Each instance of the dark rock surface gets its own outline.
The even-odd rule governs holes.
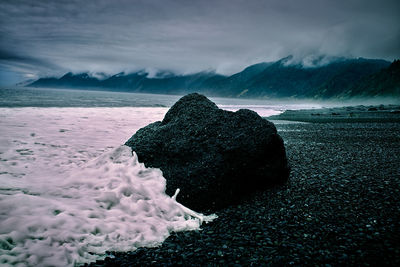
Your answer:
[[[400,123],[313,123],[299,124],[277,124],[278,131],[284,139],[288,157],[292,167],[289,182],[282,186],[253,195],[239,205],[227,207],[217,212],[218,218],[211,223],[202,225],[202,230],[197,231],[173,233],[162,245],[156,248],[141,248],[133,252],[121,253],[111,253],[115,256],[90,265],[93,266],[287,266],[400,266],[400,132]]]
[[[144,162],[146,166],[160,168],[167,180],[167,194],[172,196],[177,188],[182,189],[177,199],[181,203],[197,211],[212,211],[237,201],[243,195],[277,184],[285,182],[289,174],[289,170],[283,141],[278,134],[274,125],[251,110],[241,110],[234,112],[222,110],[204,96],[194,93],[183,97],[168,111],[162,122],[155,122],[141,129],[125,143],[137,153],[140,162]]]

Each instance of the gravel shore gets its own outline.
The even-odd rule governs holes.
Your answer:
[[[237,206],[232,206],[216,212],[219,218],[211,223],[203,225],[201,231],[174,233],[159,248],[141,248],[133,252],[123,253],[112,253],[114,257],[91,264],[91,266],[171,266],[175,265],[198,266],[246,266],[283,265],[366,266],[371,265],[400,266],[400,123],[291,123],[277,125],[278,131],[284,140],[291,169],[290,180],[286,185],[253,195]]]

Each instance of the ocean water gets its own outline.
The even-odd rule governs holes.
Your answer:
[[[40,88],[31,88],[18,87],[14,88],[0,88],[0,107],[74,107],[171,107],[182,95],[177,95],[145,94],[101,91],[77,90]],[[287,109],[320,108],[322,104],[315,102],[293,101],[281,100],[283,101],[272,100],[236,99],[211,97],[210,99],[214,102],[221,108],[228,110],[235,111],[241,108],[247,108],[256,111],[259,115],[264,117],[278,114]]]
[[[0,89],[0,266],[74,266],[104,258],[106,251],[132,251],[139,247],[160,245],[172,232],[201,229],[201,224],[216,218],[216,216],[199,214],[186,208],[165,193],[166,181],[158,169],[147,168],[137,160],[135,152],[123,145],[138,129],[163,118],[168,109],[180,96],[153,95],[87,91],[14,88]],[[222,108],[234,111],[243,108],[251,108],[263,116],[277,114],[288,108],[295,109],[311,107],[303,104],[287,105],[262,101],[222,99],[212,99]]]

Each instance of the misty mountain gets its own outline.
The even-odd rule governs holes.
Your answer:
[[[126,90],[140,87],[142,81],[146,78],[148,74],[143,72],[139,72],[128,74],[126,74],[122,72],[112,76],[109,78],[102,81],[100,87],[108,88],[117,90],[119,89]]]
[[[101,81],[94,77],[88,76],[90,75],[86,73],[74,74],[70,72],[58,79],[56,78],[41,78],[28,86],[37,87],[45,87],[66,88],[95,88],[101,86]]]
[[[346,92],[351,91],[360,84],[366,82],[370,76],[386,68],[390,65],[390,62],[382,60],[370,60],[361,58],[361,59],[339,62],[331,64],[323,69],[322,75],[326,75],[326,81],[319,86],[312,90],[309,91],[309,95],[315,97],[319,98],[342,97],[346,96]],[[364,87],[365,95],[373,95],[367,92],[373,89],[369,86]],[[376,95],[384,95],[383,91]]]
[[[230,96],[235,96],[240,95],[250,97],[305,97],[328,98],[337,96],[371,74],[375,73],[388,66],[391,63],[383,60],[355,59],[339,59],[329,64],[317,67],[305,67],[301,64],[290,64],[291,56],[276,62],[262,65],[265,69],[260,68],[256,68],[249,74],[249,67],[242,72],[248,71],[240,83],[232,84],[226,82],[218,85],[217,89],[229,88]],[[231,79],[234,75],[226,80]]]
[[[142,71],[133,73],[127,74],[122,72],[103,80],[100,80],[94,77],[90,77],[87,73],[76,74],[68,73],[60,78],[41,78],[28,85],[34,87],[72,88],[89,89],[107,89],[117,91],[152,93],[175,94],[185,93],[189,91],[199,91],[204,92],[227,77],[213,72],[202,72],[186,75],[176,75],[170,72],[163,72],[157,73],[152,77],[150,77],[148,72]]]
[[[195,91],[213,96],[257,98],[274,97],[323,98],[365,96],[375,96],[393,94],[399,96],[398,83],[398,60],[391,65],[389,61],[358,58],[359,59],[350,59],[338,58],[327,64],[314,63],[312,67],[307,67],[300,63],[296,63],[291,56],[273,62],[264,62],[249,66],[242,71],[230,76],[225,76],[208,71],[185,75],[177,75],[170,72],[160,72],[150,76],[148,72],[142,71],[128,74],[120,73],[102,80],[91,76],[86,73],[76,74],[68,73],[60,78],[41,78],[28,86],[39,87],[97,89],[132,92],[174,94],[184,94]]]
[[[400,96],[400,60],[396,60],[387,68],[383,69],[377,73],[371,75],[364,79],[359,83],[355,84],[346,94],[348,96]]]
[[[268,63],[265,62],[252,65],[246,68],[242,71],[231,76],[221,80],[214,85],[215,91],[216,91],[223,95],[235,97],[233,96],[244,96],[248,90],[247,88],[254,78],[261,73],[266,69],[274,63]]]
[[[138,92],[155,93],[178,94],[184,94],[188,92],[199,91],[206,92],[208,88],[212,88],[214,84],[226,78],[225,76],[217,74],[213,72],[202,72],[188,75],[180,75],[163,78],[148,78],[142,82],[141,86],[137,90]]]

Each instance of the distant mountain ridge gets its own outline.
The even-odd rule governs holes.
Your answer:
[[[289,56],[275,62],[265,62],[252,65],[240,72],[230,76],[226,76],[208,71],[185,75],[179,75],[166,71],[157,73],[151,76],[145,71],[140,71],[128,74],[120,73],[101,80],[86,73],[74,74],[68,73],[60,78],[41,78],[27,86],[34,87],[76,88],[85,89],[99,89],[116,91],[169,94],[186,94],[194,91],[212,96],[256,98],[275,97],[314,98],[326,99],[331,98],[344,98],[362,96],[368,97],[373,96],[400,96],[399,61],[397,60],[392,63],[382,60],[360,58],[356,59],[346,59],[342,58],[335,60],[330,63],[313,67],[306,67],[300,63],[294,63],[293,57]]]

